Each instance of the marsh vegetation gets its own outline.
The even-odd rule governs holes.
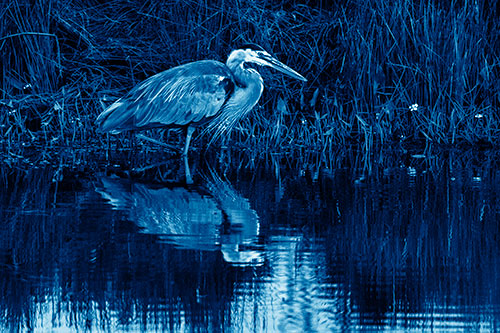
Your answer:
[[[435,143],[445,145],[498,145],[500,124],[497,112],[500,102],[499,70],[500,62],[500,4],[496,1],[483,2],[461,1],[442,2],[386,1],[364,1],[312,2],[288,1],[276,3],[264,1],[166,1],[161,3],[145,1],[102,1],[12,0],[0,8],[0,51],[2,78],[0,85],[0,122],[3,146],[105,146],[105,136],[96,132],[95,117],[108,105],[145,78],[182,63],[203,59],[224,60],[233,47],[249,42],[259,44],[309,79],[305,85],[264,70],[266,89],[258,108],[232,132],[231,144],[261,151],[278,151],[301,148],[331,153],[340,145],[355,143],[369,150],[375,145]],[[118,136],[113,143],[126,144],[127,136]],[[160,137],[164,133],[158,131],[150,135]]]

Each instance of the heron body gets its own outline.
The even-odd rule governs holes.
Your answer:
[[[96,120],[102,131],[116,134],[126,131],[147,129],[159,127],[187,127],[187,135],[183,153],[187,155],[191,137],[195,128],[203,125],[207,126],[207,131],[213,130],[213,140],[230,131],[238,121],[246,115],[257,103],[263,91],[263,79],[255,69],[245,67],[245,63],[253,63],[272,67],[288,75],[300,80],[307,81],[304,77],[272,57],[258,45],[247,45],[239,49],[232,51],[227,60],[226,64],[212,60],[205,60],[193,62],[178,66],[157,74],[143,81],[101,113]]]

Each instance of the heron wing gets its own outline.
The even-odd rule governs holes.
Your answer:
[[[193,123],[199,123],[216,115],[234,89],[233,76],[225,64],[215,61],[199,61],[179,66],[150,77],[131,90],[128,94],[116,102],[100,115],[98,119],[103,130],[117,133],[126,130],[171,125],[187,125]]]

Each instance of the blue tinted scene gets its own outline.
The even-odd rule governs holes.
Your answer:
[[[500,326],[500,1],[316,0],[162,0],[10,0],[0,2],[0,332],[332,332],[357,331],[496,332]]]

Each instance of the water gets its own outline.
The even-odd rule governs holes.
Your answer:
[[[500,314],[500,259],[499,225],[500,171],[496,152],[457,152],[422,153],[377,154],[368,158],[351,152],[342,152],[328,163],[315,163],[314,157],[292,159],[276,155],[264,160],[234,156],[207,166],[195,162],[195,184],[164,180],[165,168],[136,177],[86,153],[62,152],[49,163],[37,155],[21,159],[19,154],[4,157],[1,170],[0,279],[0,330],[64,331],[69,330],[118,331],[284,331],[328,331],[364,329],[419,330],[498,330]]]

